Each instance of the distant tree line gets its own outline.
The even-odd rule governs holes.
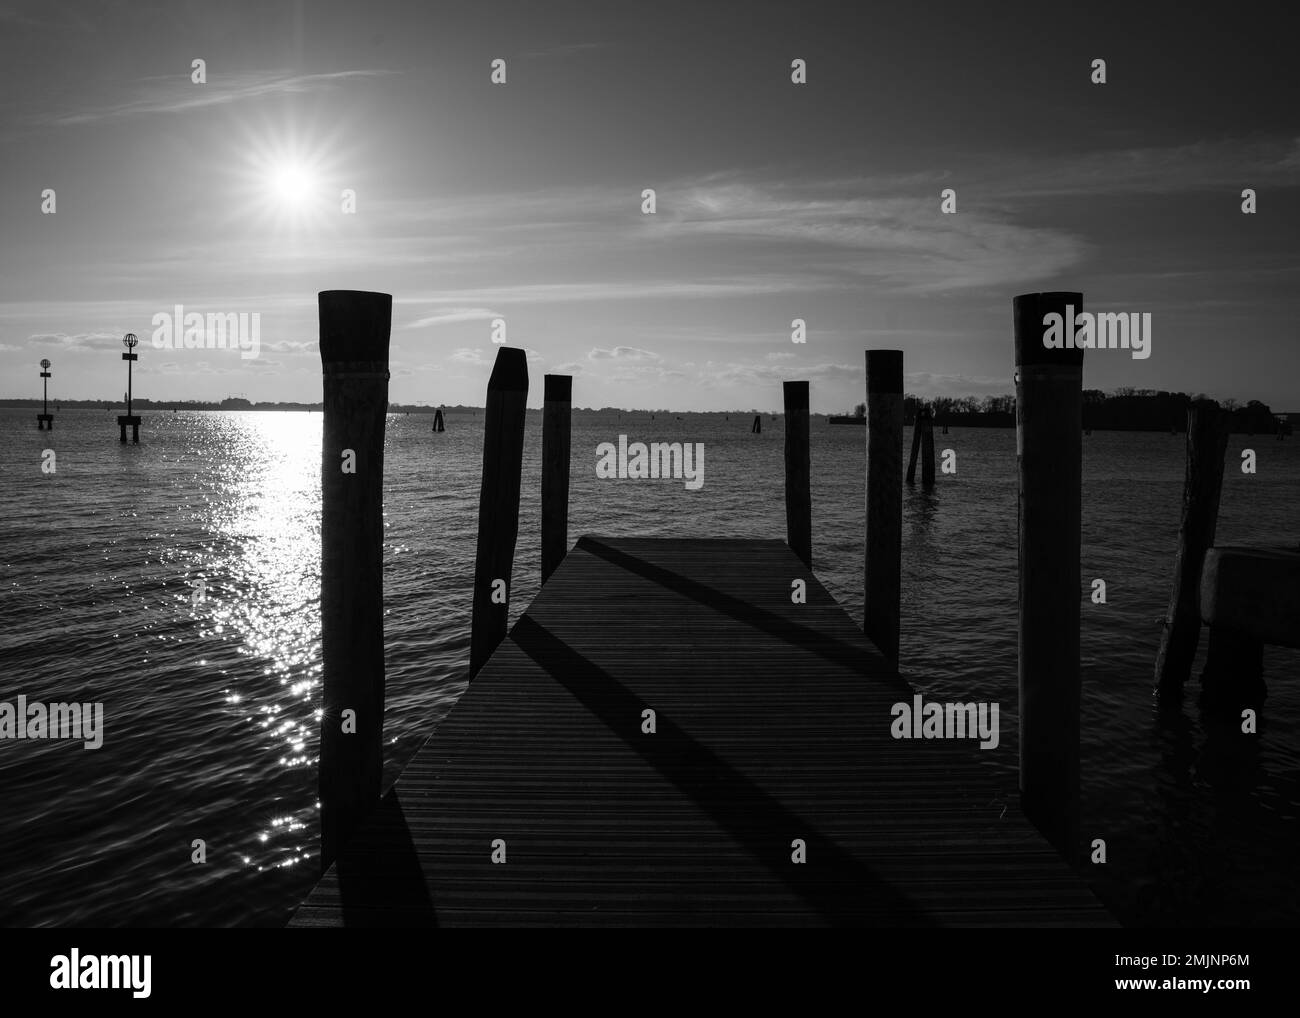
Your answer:
[[[1123,387],[1111,394],[1095,389],[1083,390],[1083,428],[1091,430],[1159,431],[1185,431],[1189,406],[1194,399],[1207,398],[1202,394],[1191,396],[1185,393]],[[927,405],[934,411],[936,422],[968,427],[1015,427],[1015,395],[922,398],[909,393],[904,398],[904,416],[907,423],[912,423],[919,409]],[[1230,415],[1233,433],[1272,434],[1289,427],[1275,416],[1268,405],[1256,399],[1243,404],[1233,398],[1218,401]],[[855,417],[865,414],[865,404],[859,404],[854,411]]]

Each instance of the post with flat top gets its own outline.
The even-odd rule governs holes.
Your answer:
[[[865,590],[864,631],[894,668],[898,668],[901,583],[901,529],[903,430],[903,352],[895,350],[870,350],[866,352],[867,424]]]
[[[514,553],[517,539],[526,405],[528,386],[526,354],[522,348],[499,347],[489,382],[485,412],[484,445],[471,625],[470,676],[472,680],[505,637],[508,629],[508,608]]]
[[[1016,374],[1016,419],[1019,484],[1018,515],[1019,600],[1018,605],[1019,780],[1022,809],[1066,859],[1073,863],[1078,857],[1080,726],[1080,683],[1082,404],[1083,349],[1047,347],[1044,341],[1048,315],[1059,315],[1064,328],[1072,332],[1074,316],[1082,311],[1082,294],[1075,292],[1028,293],[1013,298]]]
[[[320,745],[321,869],[326,870],[379,800],[383,758],[382,741],[385,692],[382,553],[383,531],[383,455],[388,396],[391,294],[337,290],[318,293],[319,339],[323,381],[321,563],[321,622],[323,695]]]
[[[571,444],[571,410],[572,376],[546,374],[544,380],[543,430],[542,436],[541,543],[541,577],[544,584],[568,552],[567,532]]]
[[[812,568],[812,539],[810,477],[810,408],[809,385],[808,381],[785,381],[783,387],[785,422],[785,493],[787,524],[787,544],[808,568]]]

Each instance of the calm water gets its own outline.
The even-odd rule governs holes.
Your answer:
[[[140,447],[118,445],[113,413],[63,411],[52,436],[34,429],[34,411],[1,411],[0,482],[0,699],[103,701],[105,745],[92,753],[70,742],[1,741],[0,922],[10,925],[279,925],[310,887],[316,874],[316,709],[319,692],[319,414],[200,413],[148,414]],[[1269,698],[1257,739],[1202,719],[1192,697],[1173,720],[1156,716],[1149,693],[1176,540],[1184,455],[1182,436],[1097,433],[1085,440],[1083,575],[1107,581],[1109,604],[1083,606],[1083,829],[1108,841],[1109,865],[1089,868],[1096,891],[1127,924],[1296,924],[1300,914],[1300,653],[1266,649]],[[955,430],[935,442],[957,451],[957,475],[942,476],[935,496],[904,495],[903,670],[921,691],[938,699],[1001,701],[1001,748],[979,755],[1009,795],[1016,788],[1016,471],[1014,431]],[[385,483],[388,779],[394,776],[464,690],[483,419],[465,414],[434,435],[429,416],[389,417]],[[570,534],[784,537],[782,422],[765,419],[761,437],[749,434],[751,417],[576,414]],[[862,613],[864,431],[813,423],[814,567],[859,623]],[[1300,536],[1300,441],[1232,437],[1217,540],[1295,545]],[[623,432],[634,440],[703,441],[706,485],[694,493],[675,481],[600,481],[594,476],[595,446]],[[530,413],[512,619],[538,591],[540,413]],[[1249,445],[1260,457],[1256,476],[1241,475],[1238,456]],[[57,474],[40,473],[41,449],[57,451]],[[191,863],[191,842],[206,841],[207,864]],[[202,576],[207,599],[194,604],[189,584]]]

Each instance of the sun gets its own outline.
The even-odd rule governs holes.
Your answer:
[[[230,120],[231,149],[237,156],[226,169],[228,184],[226,214],[231,222],[252,230],[252,235],[283,241],[305,242],[334,234],[345,222],[341,212],[344,191],[358,186],[357,161],[362,152],[354,138],[359,134],[351,122],[325,110],[314,116],[302,110],[282,110],[274,112],[246,113]]]
[[[277,203],[283,207],[291,209],[299,209],[310,203],[318,191],[318,182],[313,172],[306,165],[296,162],[282,162],[273,165],[270,169],[268,179],[269,188]]]

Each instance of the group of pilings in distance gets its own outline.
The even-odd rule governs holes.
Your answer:
[[[320,774],[323,872],[348,838],[379,799],[384,683],[382,612],[382,479],[391,295],[355,291],[324,291],[319,296],[324,412],[322,451],[322,596],[323,707]],[[1082,436],[1082,350],[1051,350],[1042,344],[1044,315],[1083,307],[1080,293],[1025,294],[1014,299],[1019,490],[1019,606],[1020,791],[1023,809],[1065,857],[1077,859],[1080,681],[1079,645]],[[528,377],[524,350],[501,347],[488,386],[471,634],[470,677],[475,676],[506,635],[518,515]],[[895,350],[866,351],[867,422],[865,592],[864,630],[895,669],[899,652],[903,465],[903,353]],[[543,415],[542,566],[544,582],[566,554],[571,377],[547,376]],[[787,538],[792,551],[811,568],[811,504],[809,478],[808,382],[785,382]],[[353,472],[341,469],[351,451]]]

